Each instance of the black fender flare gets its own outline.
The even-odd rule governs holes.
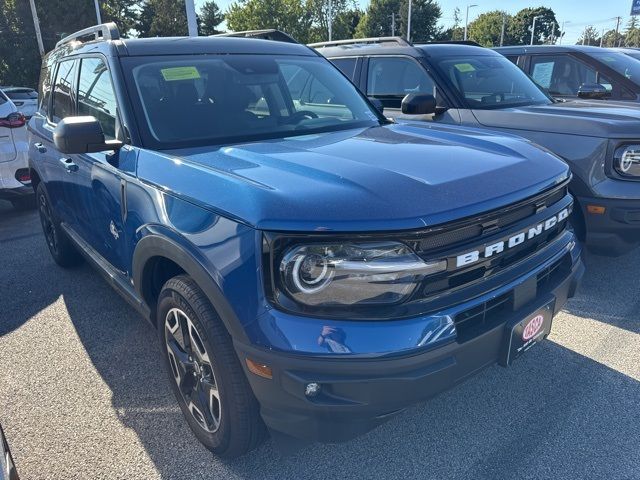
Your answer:
[[[197,250],[184,245],[179,241],[181,237],[173,231],[163,232],[164,228],[160,227],[145,227],[146,233],[137,244],[133,255],[132,266],[132,274],[133,284],[140,298],[144,298],[142,290],[142,284],[144,269],[148,261],[154,257],[163,257],[172,261],[185,271],[198,285],[208,298],[230,334],[234,340],[248,342],[248,338],[241,324],[212,275],[204,265],[205,261],[198,259]],[[153,305],[148,306],[154,311]],[[155,319],[151,320],[155,325]]]

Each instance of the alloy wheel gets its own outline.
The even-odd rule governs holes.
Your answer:
[[[174,379],[191,415],[206,432],[213,433],[219,429],[221,418],[221,399],[212,363],[199,333],[192,321],[185,312],[178,308],[173,308],[168,311],[165,320],[165,341],[170,365]]]

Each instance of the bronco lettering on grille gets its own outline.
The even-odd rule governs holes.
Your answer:
[[[503,252],[507,249],[513,248],[530,240],[553,228],[559,223],[568,218],[570,212],[570,208],[566,208],[557,214],[538,224],[514,235],[508,238],[486,246],[482,249],[476,250],[463,254],[457,256],[456,267],[460,267],[470,265],[484,259]]]

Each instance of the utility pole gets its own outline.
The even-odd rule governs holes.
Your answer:
[[[189,36],[193,37],[198,36],[197,22],[195,8],[194,4],[194,0],[185,0],[186,16],[187,16],[188,32]]]
[[[408,9],[407,30],[407,41],[411,42],[411,25],[412,5],[412,0],[409,0],[408,5]]]
[[[615,38],[613,44],[614,47],[619,40],[618,39],[619,26],[621,21],[621,17],[619,16],[616,17],[616,25]]]
[[[391,28],[392,36],[395,36],[395,13],[392,13],[391,16]]]
[[[555,37],[556,23],[554,20],[552,27],[551,44],[554,45],[555,43]]]
[[[534,16],[533,19],[532,23],[531,36],[530,45],[533,45],[534,39],[535,27],[537,19],[541,16]]]
[[[506,14],[503,13],[502,18],[502,23],[500,40],[500,44],[501,48],[503,46],[505,30],[506,22]]]
[[[565,34],[564,29],[565,24],[570,23],[572,22],[570,21],[563,21],[561,26],[559,46],[560,45],[562,44],[562,40],[564,35]]]
[[[605,32],[605,27],[604,29],[603,27],[601,36],[600,40],[600,44],[599,45],[601,49],[603,45],[603,40]]]
[[[97,22],[98,24],[102,24],[100,9],[99,4],[99,0],[94,0],[94,3],[96,12]]]
[[[478,6],[475,4],[470,4],[466,6],[465,26],[464,31],[464,38],[465,42],[467,40],[468,32],[468,25],[469,9]]]
[[[587,27],[585,27],[585,29],[583,33],[583,36],[582,45],[585,45],[586,34],[587,32]]]
[[[39,21],[35,4],[35,0],[29,0],[30,4],[31,11],[33,19],[36,36],[39,50],[41,56],[44,56],[45,52],[43,44],[42,38]]]

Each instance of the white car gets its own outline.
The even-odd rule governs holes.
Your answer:
[[[26,132],[26,120],[24,115],[20,113],[14,104],[5,94],[0,91],[0,199],[9,200],[15,208],[20,209],[30,208],[34,202],[34,194],[31,184],[30,172],[28,166],[28,146]]]
[[[36,113],[37,109],[37,104],[38,94],[34,89],[26,87],[0,87],[3,92],[14,104],[20,113],[21,113],[28,119]]]

